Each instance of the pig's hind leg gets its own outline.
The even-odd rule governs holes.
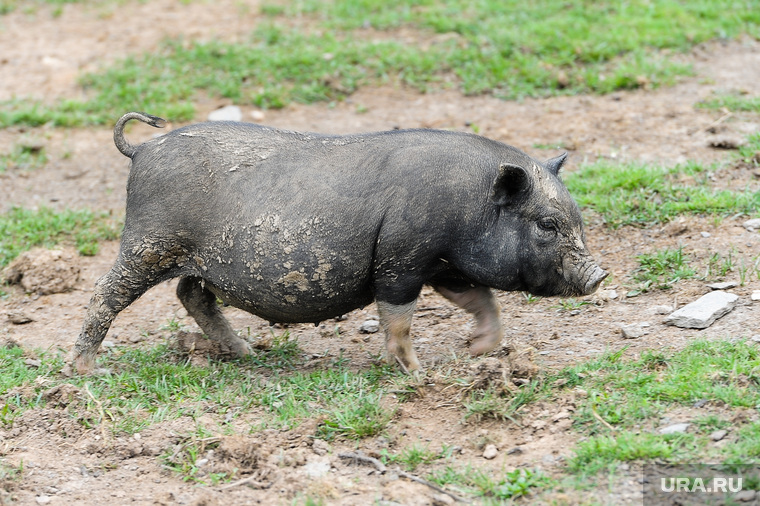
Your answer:
[[[223,315],[216,302],[216,295],[204,285],[203,279],[196,277],[182,277],[177,287],[177,295],[188,312],[209,338],[221,344],[223,351],[237,358],[249,355],[251,351],[249,346],[244,340],[237,336],[227,320]]]
[[[473,356],[484,354],[495,349],[503,339],[503,331],[500,318],[500,308],[490,288],[472,283],[465,286],[448,287],[441,285],[433,284],[434,288],[446,298],[475,316],[476,326],[471,338],[470,351]]]
[[[98,349],[116,316],[145,292],[149,288],[158,283],[162,279],[159,274],[138,262],[126,262],[120,254],[115,264],[108,273],[101,277],[96,283],[94,291],[89,303],[81,332],[75,344],[70,363],[64,370],[64,374],[73,374],[69,367],[73,366],[79,374],[86,374],[92,370]]]

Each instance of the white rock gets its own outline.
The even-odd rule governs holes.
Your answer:
[[[496,446],[492,444],[490,444],[485,447],[483,454],[483,457],[488,460],[494,459],[498,454],[498,450]]]
[[[41,505],[48,504],[52,501],[51,497],[46,495],[40,495],[35,498],[36,502]]]
[[[623,339],[635,339],[639,338],[643,336],[647,333],[644,329],[649,324],[631,324],[621,326],[621,331]]]
[[[673,312],[673,307],[668,305],[658,305],[653,308],[653,310],[655,314],[664,315],[671,314],[669,313]]]
[[[700,234],[703,238],[707,238],[711,237],[711,234],[708,232],[702,231],[704,232],[700,232]]]
[[[233,121],[238,122],[242,120],[242,113],[241,109],[237,106],[229,105],[213,111],[208,115],[208,121]]]
[[[304,471],[309,478],[320,478],[326,475],[331,470],[330,458],[326,456],[312,456],[304,466]]]
[[[754,290],[751,295],[751,300],[754,301],[759,301],[760,299],[760,290]]]
[[[251,111],[250,115],[253,120],[257,122],[263,121],[266,118],[265,113],[259,110],[254,110],[252,111]]]
[[[362,323],[359,329],[360,333],[377,333],[380,329],[380,325],[378,321],[374,320],[367,320]]]
[[[760,219],[751,219],[749,220],[748,220],[743,223],[743,227],[749,231],[752,232],[758,229],[760,229]]]
[[[689,423],[678,423],[659,429],[659,434],[671,434],[682,433],[686,432],[691,424]]]
[[[720,441],[726,437],[729,431],[725,430],[717,430],[710,434],[710,439],[715,442]]]
[[[706,328],[713,324],[716,320],[734,309],[738,299],[737,295],[718,290],[708,293],[697,300],[675,311],[665,318],[664,323],[682,328],[696,328],[701,329]]]
[[[715,283],[707,284],[708,287],[714,290],[724,290],[734,288],[738,286],[738,283],[734,282],[717,282],[719,283]]]

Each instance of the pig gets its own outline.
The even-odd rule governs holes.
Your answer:
[[[416,129],[349,135],[303,133],[238,122],[199,123],[183,127],[136,146],[124,139],[124,125],[133,118],[159,128],[166,124],[162,118],[132,111],[119,119],[114,128],[114,143],[132,162],[127,184],[126,218],[118,257],[110,271],[98,280],[69,363],[81,374],[91,371],[99,347],[115,317],[153,285],[178,276],[177,296],[205,334],[235,358],[250,354],[249,344],[235,333],[218,306],[217,299],[275,323],[317,323],[375,302],[385,338],[387,359],[409,372],[421,369],[409,336],[412,317],[422,286],[428,285],[475,317],[469,352],[476,356],[496,349],[503,337],[500,308],[491,289],[528,292],[543,296],[576,296],[592,294],[608,274],[593,260],[586,247],[581,212],[558,176],[567,154],[540,162],[517,148],[477,135],[451,131]]]

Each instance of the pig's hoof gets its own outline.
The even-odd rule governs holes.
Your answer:
[[[226,344],[228,344],[230,354],[235,358],[242,358],[248,356],[252,354],[252,348],[247,342],[240,338],[236,338],[235,340],[232,340]]]
[[[418,373],[422,373],[423,371],[417,358],[415,357],[407,358],[406,360],[402,358],[397,355],[392,355],[392,361],[395,361],[405,374],[409,374]]]
[[[478,356],[492,351],[496,349],[499,345],[501,341],[501,337],[493,338],[490,336],[483,336],[474,340],[473,340],[470,346],[470,352],[472,356]]]

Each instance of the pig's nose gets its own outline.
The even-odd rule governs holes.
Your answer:
[[[601,283],[609,274],[608,272],[602,269],[598,266],[594,266],[593,270],[592,270],[584,287],[584,295],[589,295],[596,291],[596,290]]]

